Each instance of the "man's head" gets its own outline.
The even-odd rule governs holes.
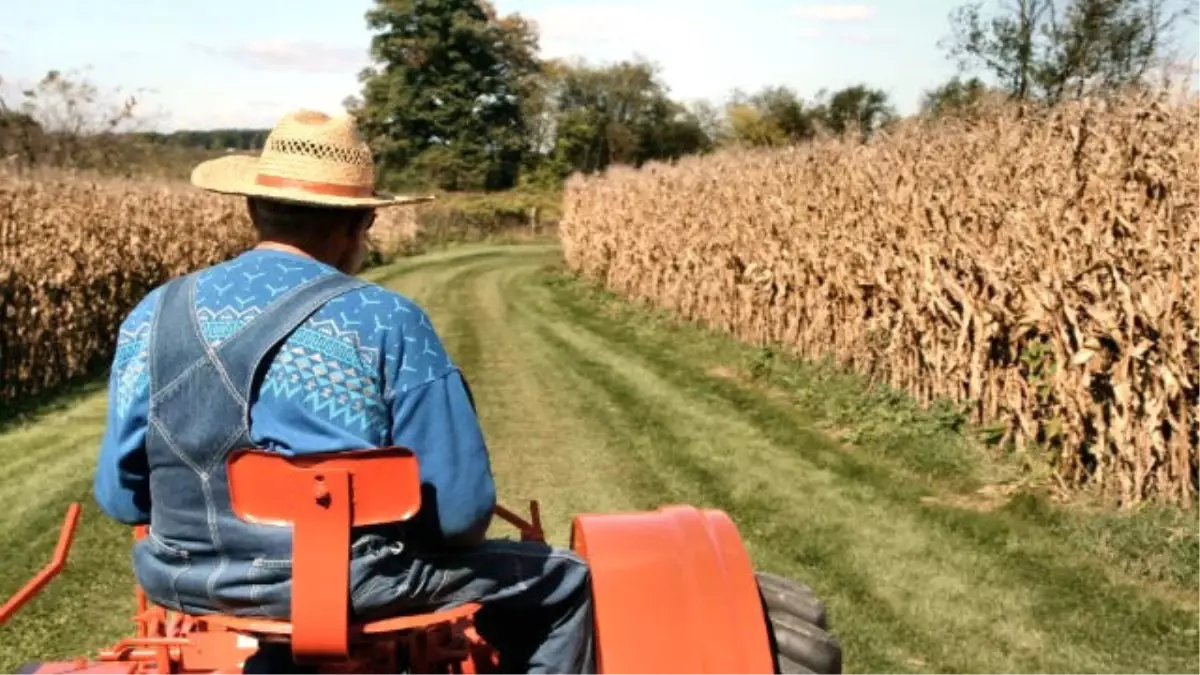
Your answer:
[[[297,204],[260,197],[247,197],[247,203],[250,217],[262,243],[270,246],[296,249],[347,274],[356,274],[361,270],[367,251],[367,234],[375,219],[375,209],[370,207],[354,208]]]
[[[193,169],[190,182],[199,187],[220,194],[240,195],[248,198],[249,213],[264,246],[300,251],[349,273],[360,271],[367,251],[366,234],[374,219],[375,209],[430,201],[432,197],[398,196],[375,190],[375,168],[371,149],[360,136],[353,115],[346,114],[335,117],[309,110],[299,110],[285,115],[267,137],[259,157],[235,154],[204,161]]]

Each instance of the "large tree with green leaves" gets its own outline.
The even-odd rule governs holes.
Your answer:
[[[538,98],[545,118],[552,121],[552,132],[538,142],[554,139],[545,146],[539,173],[549,180],[559,180],[572,171],[591,172],[600,171],[613,164],[639,166],[647,161],[671,159],[709,149],[712,143],[694,114],[681,104],[670,98],[655,66],[645,60],[634,59],[603,66],[594,66],[582,61],[546,63]]]
[[[971,110],[973,106],[985,99],[992,91],[978,76],[965,79],[959,76],[955,76],[938,86],[923,92],[920,102],[920,114],[932,117],[940,117],[953,114],[959,114]]]
[[[951,15],[952,32],[942,43],[962,72],[985,72],[1014,99],[1043,101],[1052,104],[1070,98],[1121,87],[1146,85],[1154,74],[1178,55],[1174,54],[1176,30],[1196,18],[1194,0],[1004,0],[985,10],[983,1],[975,1],[959,7]]]
[[[885,91],[871,88],[864,84],[857,84],[838,90],[817,106],[814,115],[826,129],[840,136],[855,130],[864,141],[877,131],[897,118],[897,113]],[[819,98],[824,99],[826,95],[823,91]]]
[[[375,0],[375,6],[366,13],[367,25],[373,32],[370,51],[374,64],[361,73],[362,98],[347,105],[358,116],[363,133],[375,149],[385,182],[393,184],[430,185],[449,190],[502,189],[515,185],[527,139],[522,99],[537,68],[535,31],[518,16],[498,17],[491,5],[483,0]]]
[[[751,96],[735,90],[725,108],[730,140],[738,145],[761,146],[775,146],[806,142],[817,136],[819,128],[840,136],[855,130],[864,139],[895,118],[896,114],[885,91],[855,84],[830,94],[823,89],[812,102],[805,101],[791,88],[779,86],[766,87]]]

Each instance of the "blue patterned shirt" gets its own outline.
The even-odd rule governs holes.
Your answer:
[[[260,447],[296,454],[396,445],[411,448],[418,457],[422,482],[435,487],[441,533],[449,538],[469,531],[489,516],[495,503],[495,490],[487,450],[467,385],[460,371],[448,356],[427,314],[410,299],[376,285],[369,285],[334,298],[314,314],[284,341],[267,368],[251,411],[251,440]],[[144,469],[149,396],[148,341],[160,287],[150,292],[122,322],[109,384],[108,420],[94,480],[94,495],[103,511],[126,524],[147,523],[150,515],[137,505],[149,503],[149,478]],[[196,289],[201,333],[215,346],[269,306],[272,299],[303,282],[338,271],[318,261],[279,251],[253,250],[201,272]]]

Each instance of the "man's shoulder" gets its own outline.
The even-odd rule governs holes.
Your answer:
[[[345,293],[340,299],[330,303],[330,308],[354,316],[360,321],[368,321],[379,332],[407,332],[431,326],[428,314],[415,300],[399,292],[382,286],[373,282],[368,282],[364,285]]]
[[[126,315],[121,324],[118,339],[120,343],[125,343],[142,341],[147,338],[157,303],[166,285],[165,283],[152,288]]]
[[[122,322],[120,329],[122,338],[128,338],[130,334],[141,335],[149,330],[162,295],[169,284],[182,280],[191,275],[202,274],[214,269],[220,265],[214,265],[189,274],[173,277],[151,287],[126,315]]]
[[[369,282],[327,306],[325,319],[331,319],[344,327],[353,325],[360,338],[374,351],[388,383],[385,389],[388,393],[407,392],[455,371],[457,367],[447,352],[427,311],[413,299],[397,291]]]
[[[202,268],[191,273],[170,278],[152,287],[146,293],[125,316],[120,326],[118,341],[124,343],[144,341],[147,337],[162,294],[168,285],[194,275],[202,280],[216,271],[231,268],[237,259],[236,258]]]

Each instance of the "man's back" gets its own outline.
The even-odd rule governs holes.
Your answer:
[[[153,598],[176,609],[258,613],[264,605],[279,613],[286,609],[288,569],[286,545],[270,530],[252,531],[228,514],[222,462],[239,442],[291,454],[338,451],[389,445],[407,446],[416,452],[431,503],[426,505],[443,537],[468,533],[491,513],[495,494],[486,449],[464,380],[446,353],[425,312],[406,298],[375,285],[347,286],[353,281],[331,266],[291,253],[258,249],[196,274],[173,287],[169,309],[163,287],[149,294],[122,324],[112,377],[109,422],[94,485],[97,501],[110,516],[129,524],[151,522],[151,535],[135,552],[135,568]],[[366,583],[375,567],[403,548],[399,533],[366,535],[355,543],[357,582]],[[332,299],[301,308],[305,290],[328,282]]]
[[[233,450],[255,446],[287,453],[333,452],[382,445],[404,446],[415,452],[421,471],[422,505],[416,521],[362,529],[351,536],[349,600],[357,619],[479,602],[476,629],[500,653],[502,670],[513,672],[592,672],[594,665],[590,571],[580,555],[539,542],[485,539],[496,497],[487,452],[467,384],[447,357],[425,313],[405,299],[351,276],[361,270],[376,210],[428,200],[376,191],[373,153],[356,128],[354,117],[301,110],[286,114],[270,132],[258,157],[236,154],[208,160],[194,168],[190,182],[204,190],[243,198],[259,240],[254,250],[226,264],[174,280],[149,295],[123,324],[111,379],[108,424],[96,471],[93,493],[104,512],[122,523],[151,525],[132,553],[135,573],[151,602],[188,613],[289,617],[292,558],[290,528],[243,521],[233,513],[225,467]],[[519,615],[524,629],[516,633],[504,629]]]

